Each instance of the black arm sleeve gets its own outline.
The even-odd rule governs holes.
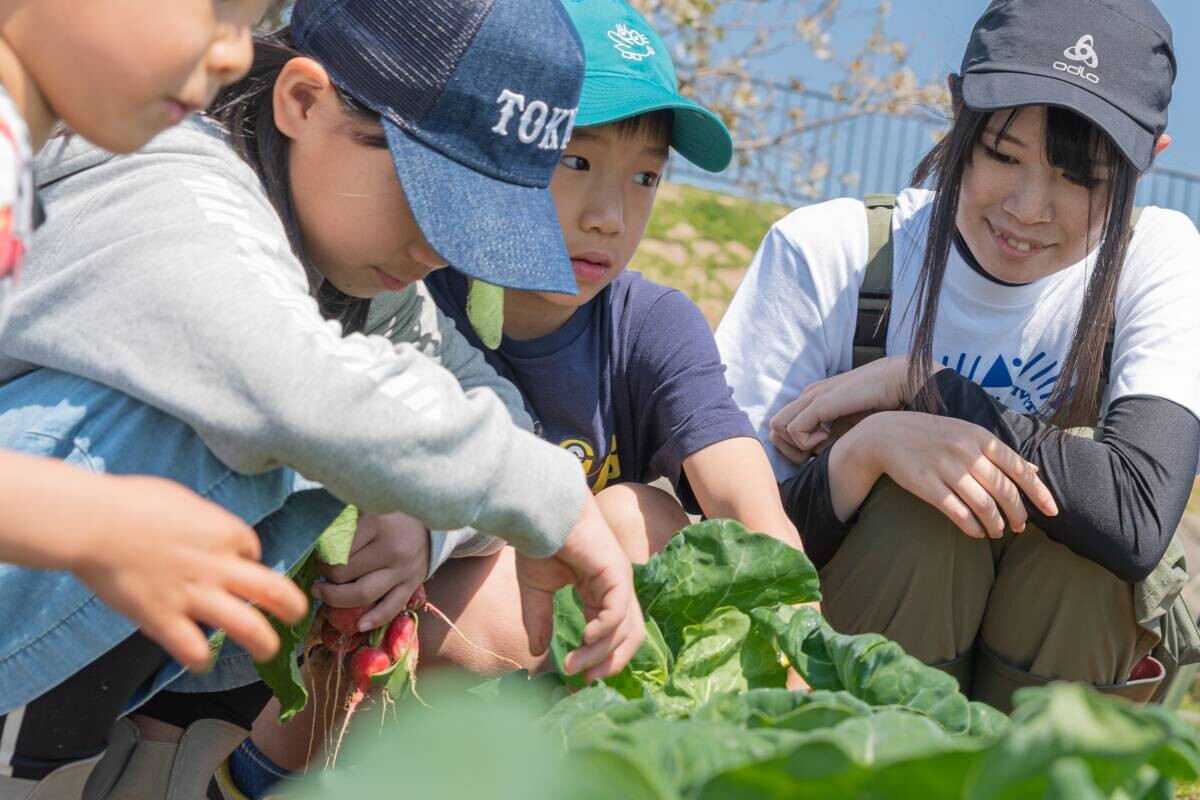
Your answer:
[[[1200,421],[1187,409],[1171,401],[1148,395],[1124,396],[1111,403],[1103,425],[1094,439],[1077,436],[1006,408],[971,381],[946,368],[934,376],[945,414],[982,426],[1039,468],[1039,474],[1060,508],[1057,517],[1047,517],[1026,501],[1031,521],[1053,539],[1130,583],[1147,578],[1164,554],[1183,515],[1197,469],[1197,457],[1200,446]]]
[[[818,455],[804,462],[797,474],[779,485],[783,507],[800,534],[805,552],[819,571],[830,560],[853,525],[855,520],[844,523],[838,518],[833,508],[828,465],[831,448],[827,448]]]

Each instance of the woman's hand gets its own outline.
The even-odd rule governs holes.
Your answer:
[[[901,409],[910,402],[912,393],[908,379],[909,356],[902,355],[880,358],[856,369],[811,384],[795,399],[778,412],[770,421],[770,441],[790,460],[800,463],[821,450],[838,437],[832,426],[840,420],[852,418],[856,421],[869,413]]]
[[[938,509],[967,535],[976,538],[1001,538],[1006,524],[1017,532],[1024,530],[1028,516],[1021,497],[1022,493],[1048,517],[1059,513],[1055,501],[1037,474],[1037,468],[983,428],[957,419],[907,411],[895,411],[872,415],[836,444],[830,454],[829,470],[835,513],[845,521],[855,513],[878,478],[887,474],[902,488]]]
[[[341,608],[350,608],[375,604],[359,621],[359,630],[368,631],[388,623],[404,610],[409,598],[425,581],[429,567],[429,531],[421,521],[400,512],[383,515],[361,514],[347,565],[336,566],[323,565],[320,571],[326,580],[313,586],[313,595],[328,605]]]
[[[518,554],[516,566],[523,616],[532,655],[540,655],[549,647],[552,630],[553,593],[560,588],[574,583],[581,599],[586,622],[580,647],[566,656],[563,667],[571,674],[583,671],[586,682],[616,674],[628,663],[642,643],[645,633],[643,615],[634,590],[631,564],[601,513],[595,500],[589,493],[582,514],[560,550],[549,558],[536,559]]]

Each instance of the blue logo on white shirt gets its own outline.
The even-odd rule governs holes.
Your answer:
[[[954,364],[949,356],[943,356],[942,364],[955,370],[965,377],[977,383],[993,397],[1007,406],[1023,413],[1035,413],[1052,394],[1054,385],[1059,377],[1059,362],[1051,358],[1043,351],[1028,359],[1016,358],[1009,359],[1002,355],[996,357],[985,371],[980,370],[985,356],[961,353]]]

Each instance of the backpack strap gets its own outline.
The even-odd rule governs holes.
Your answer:
[[[1106,392],[1110,380],[1115,338],[1115,312],[1110,317],[1103,354],[1100,380],[1098,388],[1101,403]],[[1130,237],[1143,211],[1143,207],[1136,207],[1131,211],[1130,222]]]
[[[872,194],[865,197],[868,237],[868,257],[866,271],[859,290],[856,321],[852,352],[852,367],[856,368],[884,356],[886,349],[887,323],[892,290],[894,247],[892,232],[892,219],[897,196]]]

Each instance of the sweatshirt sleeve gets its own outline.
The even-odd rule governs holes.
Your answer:
[[[453,321],[440,310],[424,282],[418,282],[403,292],[385,294],[373,302],[367,324],[367,332],[384,335],[396,344],[411,343],[454,375],[464,390],[483,388],[492,390],[504,404],[513,421],[524,430],[533,431],[533,424],[519,392],[513,384],[497,374],[484,357],[457,329]],[[430,578],[449,558],[485,555],[496,551],[503,543],[468,526],[452,531],[430,530]]]
[[[940,370],[934,377],[946,414],[982,426],[1035,465],[1059,506],[1059,515],[1047,518],[1026,501],[1031,520],[1051,538],[1127,581],[1138,582],[1148,576],[1162,558],[1182,517],[1196,472],[1200,422],[1187,408],[1164,398],[1145,395],[1123,396],[1112,402],[1104,421],[1093,437],[1078,436],[1004,407],[971,381],[950,370]]]
[[[829,469],[831,448],[827,448],[816,456],[805,461],[793,475],[783,481],[779,486],[783,507],[798,531],[804,547],[804,551],[818,570],[822,569],[832,558],[846,536],[856,523],[856,518],[844,523],[838,518],[833,505]]]
[[[322,319],[277,217],[264,196],[226,178],[205,159],[196,162],[136,156],[111,160],[53,185],[46,234],[32,260],[21,311],[1,346],[10,358],[78,374],[125,392],[189,423],[218,457],[238,471],[251,474],[286,465],[327,486],[336,496],[369,512],[405,511],[437,530],[470,526],[505,539],[530,556],[546,556],[558,550],[581,511],[587,491],[573,456],[518,428],[493,390],[463,388],[453,375],[409,343],[394,344],[383,336],[343,335],[339,325]]]
[[[424,282],[418,282],[403,292],[391,296],[391,305],[373,304],[366,332],[384,335],[396,344],[410,342],[454,375],[464,390],[483,388],[492,390],[503,403],[515,423],[525,430],[533,431],[533,423],[518,389],[494,370],[483,355],[458,329],[454,321],[441,311]]]

